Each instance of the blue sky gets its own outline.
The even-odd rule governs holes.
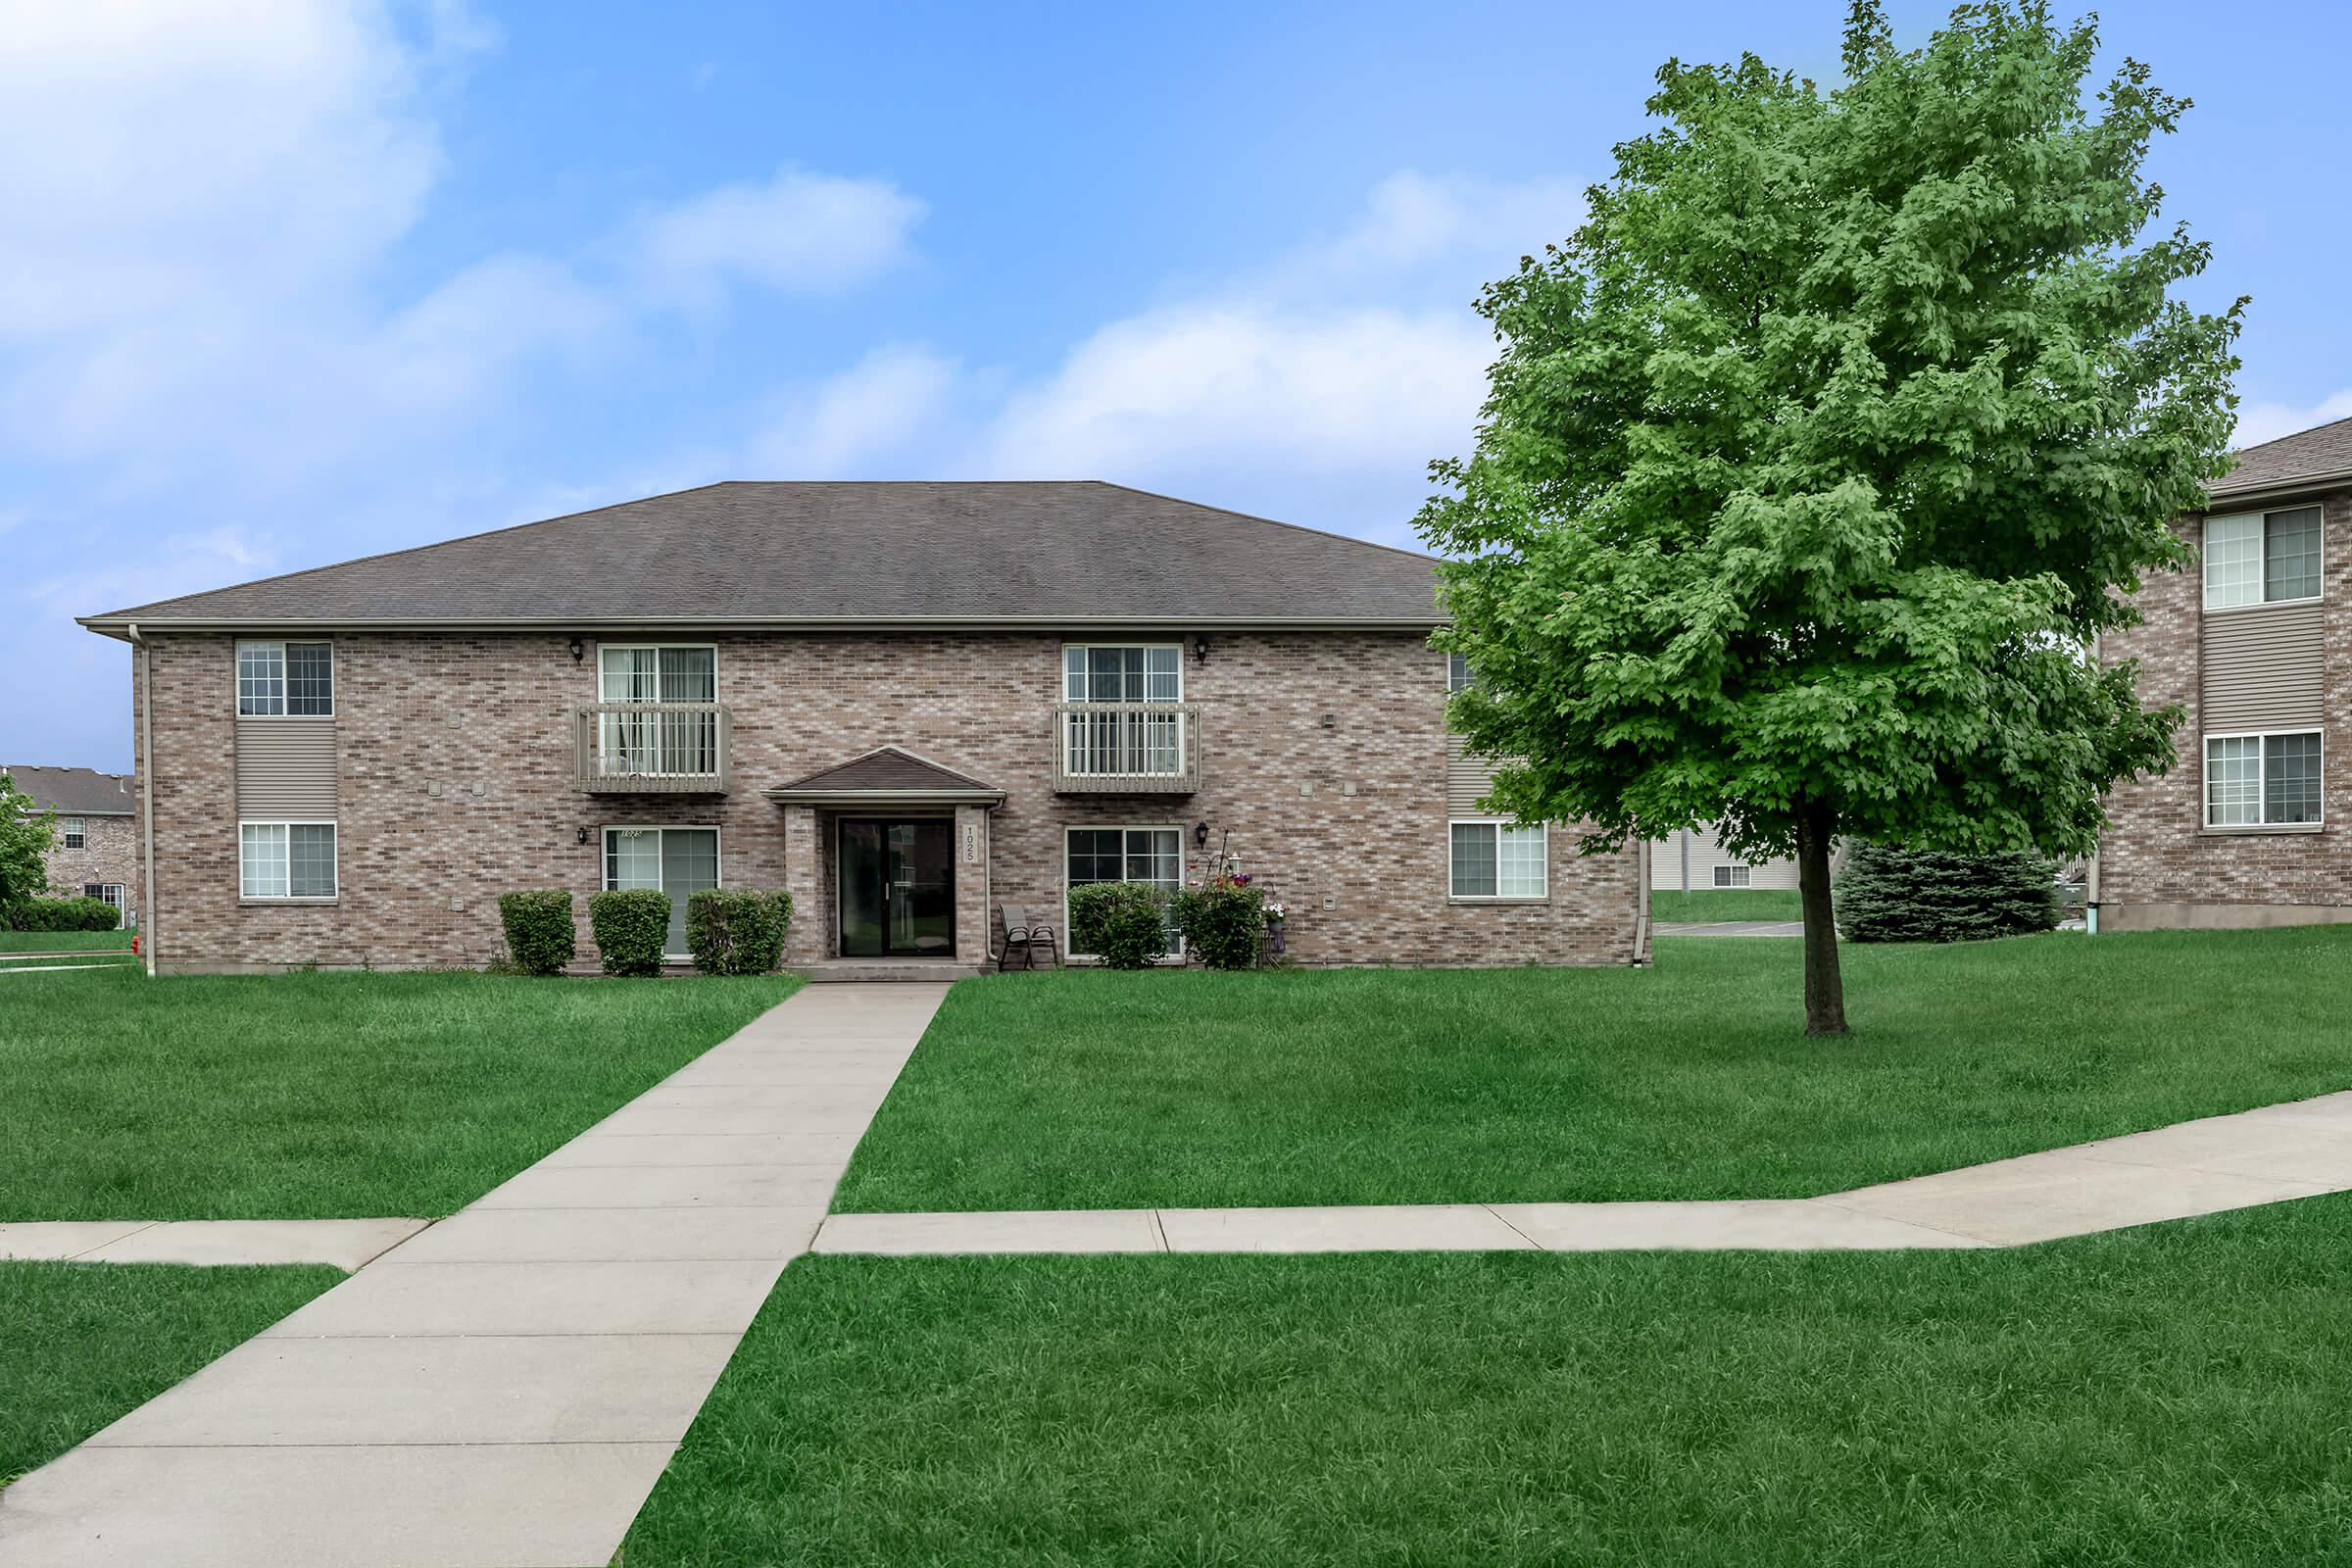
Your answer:
[[[1464,448],[1490,344],[1467,306],[1479,283],[1569,228],[1666,58],[1726,59],[1744,49],[1823,77],[1834,74],[1841,3],[1276,7],[613,5],[31,0],[0,43],[0,760],[128,766],[128,655],[74,626],[72,616],[725,477],[1105,477],[1376,539],[1407,543],[1428,459]],[[2252,294],[2240,433],[2251,440],[2352,412],[2352,316],[2339,275],[2352,222],[2335,105],[2352,15],[2319,4],[2107,5],[2104,36],[2198,106],[2155,160],[2169,208],[2218,247],[2200,303]],[[1944,7],[1899,4],[1903,36],[1921,37]]]

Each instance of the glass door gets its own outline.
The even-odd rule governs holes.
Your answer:
[[[955,950],[953,864],[953,824],[945,820],[845,820],[840,824],[838,858],[841,953],[846,956],[953,956]]]

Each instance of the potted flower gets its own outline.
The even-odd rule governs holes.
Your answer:
[[[1287,952],[1286,930],[1287,910],[1279,901],[1268,900],[1263,906],[1263,911],[1269,952],[1280,955]]]

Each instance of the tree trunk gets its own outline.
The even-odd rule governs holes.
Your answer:
[[[1799,818],[1797,855],[1803,921],[1805,1031],[1808,1036],[1847,1034],[1831,889],[1831,854],[1836,818],[1826,807],[1807,807]]]

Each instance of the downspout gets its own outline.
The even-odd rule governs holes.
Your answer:
[[[140,915],[146,973],[150,979],[157,977],[156,931],[157,885],[155,868],[152,720],[151,649],[143,640],[135,622],[125,627],[129,641],[136,647],[139,663],[137,679],[139,718],[138,757],[141,787],[144,882]]]
[[[1648,962],[1650,907],[1650,843],[1646,838],[1638,839],[1638,908],[1632,964],[1637,967],[1645,966]]]

